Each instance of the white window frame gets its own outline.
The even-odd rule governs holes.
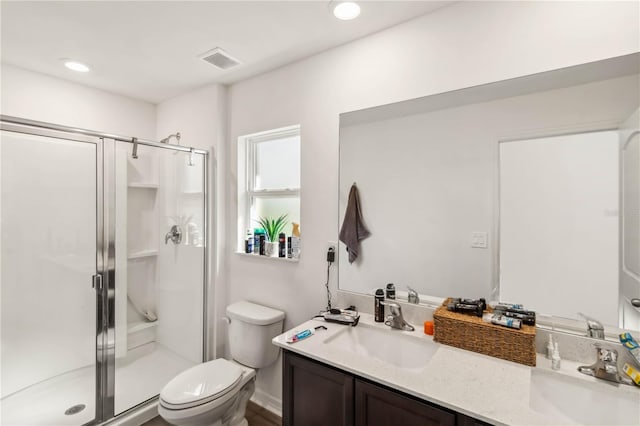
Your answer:
[[[288,197],[300,199],[301,187],[293,188],[280,188],[256,189],[255,184],[257,167],[256,156],[257,146],[262,143],[294,136],[301,138],[301,125],[294,125],[276,129],[252,134],[240,137],[238,141],[238,164],[244,159],[244,174],[239,171],[238,176],[244,182],[238,181],[238,252],[244,252],[244,241],[246,237],[246,231],[248,228],[253,229],[254,227],[251,223],[251,208],[254,204],[257,198]]]

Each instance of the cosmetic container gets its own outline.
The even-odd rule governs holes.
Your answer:
[[[375,293],[374,300],[374,318],[375,322],[384,322],[384,306],[382,303],[384,300],[384,289],[377,289]]]

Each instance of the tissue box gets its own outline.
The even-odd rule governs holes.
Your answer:
[[[536,327],[524,325],[518,330],[495,325],[484,322],[480,317],[448,311],[445,305],[449,302],[448,298],[434,313],[434,321],[435,325],[434,340],[441,343],[530,366],[536,366],[536,348],[535,343]],[[491,313],[491,308],[486,311]]]

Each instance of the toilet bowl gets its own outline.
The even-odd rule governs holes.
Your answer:
[[[243,426],[246,405],[254,390],[256,373],[254,369],[223,359],[217,359],[199,365],[183,372],[170,381],[163,389],[160,395],[158,412],[168,422],[178,426]]]
[[[233,360],[218,359],[197,365],[181,373],[167,383],[160,393],[158,411],[161,417],[171,424],[178,426],[248,426],[245,416],[246,406],[255,389],[256,369],[272,364],[277,358],[279,350],[271,344],[271,339],[281,333],[284,316],[284,312],[248,302],[238,302],[227,307],[229,342],[229,347]]]

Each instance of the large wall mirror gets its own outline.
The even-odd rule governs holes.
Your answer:
[[[342,242],[339,251],[339,289],[366,294],[393,282],[401,295],[409,286],[417,290],[423,300],[437,301],[445,297],[476,297],[520,303],[552,318],[578,319],[579,311],[612,326],[640,330],[640,312],[630,302],[640,297],[640,116],[640,56],[636,54],[344,114],[340,115],[340,158],[339,217],[342,224],[352,184],[358,187],[362,217],[372,235],[361,241],[359,257],[351,264]]]

